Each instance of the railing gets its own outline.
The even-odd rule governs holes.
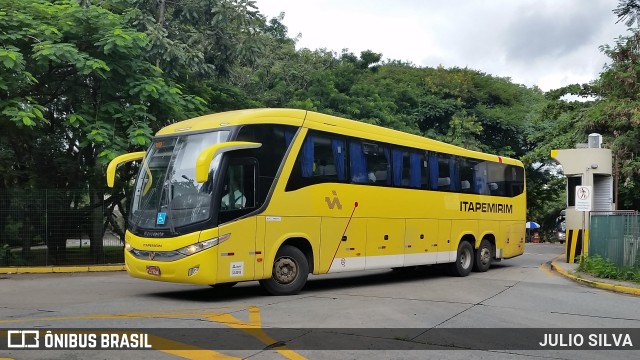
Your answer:
[[[619,267],[636,267],[640,266],[640,260],[638,257],[640,254],[640,221],[638,212],[632,211],[609,211],[607,212],[591,212],[590,217],[589,246],[589,256],[598,255],[605,259],[609,259]]]
[[[107,216],[111,215],[104,203],[102,195],[94,196],[98,201],[91,202],[88,190],[0,190],[0,266],[92,265],[97,264],[123,263],[123,243],[107,220]]]

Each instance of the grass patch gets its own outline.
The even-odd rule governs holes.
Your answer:
[[[636,267],[628,267],[618,268],[610,259],[605,259],[597,255],[582,258],[578,268],[579,271],[587,273],[597,277],[602,278],[640,283],[640,268]]]

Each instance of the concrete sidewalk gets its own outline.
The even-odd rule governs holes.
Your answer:
[[[564,261],[565,257],[566,256],[562,255],[551,261],[551,269],[572,280],[582,284],[597,288],[633,295],[640,296],[640,284],[631,282],[621,281],[609,279],[598,278],[586,273],[578,272],[578,268],[579,264],[575,263],[568,263]]]
[[[90,272],[126,271],[125,264],[109,264],[107,265],[81,265],[39,266],[21,266],[13,267],[15,266],[4,267],[0,266],[0,274],[25,274],[48,273],[67,273]]]

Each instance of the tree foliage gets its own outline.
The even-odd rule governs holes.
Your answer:
[[[632,27],[635,24],[640,25],[640,2],[637,0],[619,0],[618,6],[612,11],[618,18],[618,22],[624,22],[628,27]]]
[[[133,0],[106,0],[101,2],[101,6],[126,16],[128,23],[147,35],[148,47],[145,56],[164,71],[174,76],[185,76],[203,78],[223,74],[228,74],[230,67],[239,62],[253,62],[261,52],[261,45],[256,37],[264,23],[264,19],[257,10],[253,0]]]
[[[126,18],[98,6],[82,6],[71,0],[54,2],[37,0],[21,3],[5,0],[0,0],[0,41],[4,44],[0,60],[4,68],[0,76],[0,87],[4,90],[0,102],[0,110],[11,122],[3,122],[6,132],[28,141],[21,141],[13,147],[15,155],[31,156],[32,151],[15,151],[26,146],[53,163],[58,158],[66,158],[78,164],[79,172],[56,172],[68,177],[60,186],[79,186],[78,178],[96,177],[95,185],[103,178],[101,166],[117,154],[148,145],[154,128],[175,120],[196,114],[202,109],[202,103],[196,96],[183,94],[181,86],[163,77],[163,72],[143,57],[149,45],[147,35],[127,26]],[[49,141],[38,136],[45,133],[56,139],[51,146],[40,147],[39,142]],[[39,154],[36,148],[46,148],[51,154]],[[5,178],[5,183],[13,180]]]
[[[620,205],[624,208],[640,208],[640,196],[636,195],[640,178],[640,161],[637,156],[640,152],[640,84],[640,29],[630,29],[631,35],[619,37],[613,46],[607,45],[600,48],[611,59],[611,63],[606,66],[600,77],[593,85],[598,98],[589,109],[587,114],[588,128],[594,132],[605,133],[608,145],[612,150],[619,166],[618,178],[621,198]]]
[[[613,151],[615,164],[614,170],[618,183],[618,201],[617,205],[619,209],[640,209],[640,197],[637,190],[640,186],[640,163],[637,158],[640,150],[640,62],[640,29],[631,27],[628,35],[619,37],[614,43],[601,46],[600,50],[609,57],[609,61],[598,78],[587,84],[575,84],[550,91],[546,94],[548,101],[540,113],[537,123],[540,131],[529,138],[540,145],[524,157],[525,162],[544,162],[551,149],[572,148],[577,143],[584,143],[588,135],[595,132],[604,135],[604,145]],[[618,21],[624,21],[627,26],[639,25],[640,5],[636,0],[621,0],[614,12],[618,17]],[[553,184],[553,178],[547,178],[539,184],[531,181],[536,178],[529,176],[528,189],[536,189]],[[574,98],[584,98],[580,101],[567,100],[567,96]],[[530,205],[540,196],[531,196]]]
[[[267,47],[267,55],[259,59],[254,65],[237,68],[230,80],[263,106],[302,108],[332,114],[427,136],[477,150],[489,151],[507,156],[523,156],[531,147],[526,136],[530,130],[526,123],[533,118],[537,105],[545,99],[539,90],[526,88],[512,83],[507,79],[498,78],[469,69],[421,68],[391,60],[382,61],[382,55],[365,50],[358,56],[347,51],[338,54],[322,50],[296,49],[293,42],[283,44],[272,40]]]
[[[0,168],[7,170],[0,175],[3,187],[76,188],[90,188],[93,208],[103,201],[101,190],[104,186],[104,165],[117,154],[146,147],[155,129],[164,124],[199,113],[202,109],[202,101],[196,96],[184,94],[179,85],[164,77],[162,72],[144,57],[150,43],[146,35],[130,27],[126,16],[114,13],[102,7],[69,0],[56,1],[34,0],[23,2],[0,0],[0,90],[0,112],[3,116],[0,132],[3,146],[14,159],[1,157]],[[102,214],[94,214],[96,218],[91,234],[92,239],[102,238]],[[92,245],[102,243],[96,240]]]

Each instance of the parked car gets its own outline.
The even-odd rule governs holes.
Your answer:
[[[562,244],[564,244],[566,240],[566,210],[562,210],[556,220],[556,240]]]
[[[562,244],[566,241],[566,231],[564,230],[558,230],[556,233],[556,240]]]
[[[556,241],[561,242],[559,243],[564,244],[566,240],[566,210],[562,210],[559,215],[556,219],[555,234]]]

